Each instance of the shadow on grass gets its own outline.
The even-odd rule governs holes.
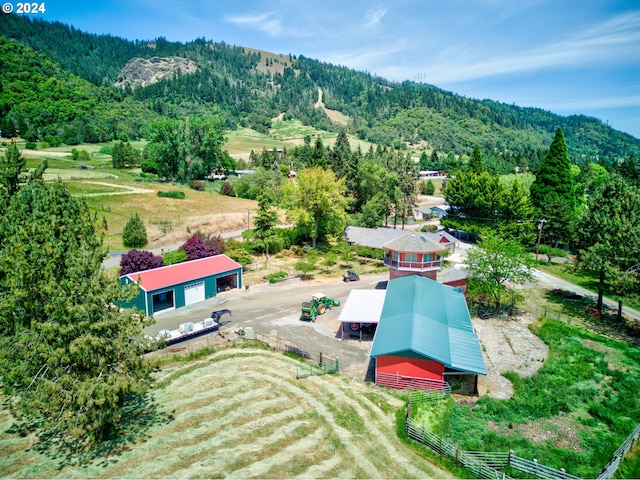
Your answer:
[[[20,419],[6,432],[24,437],[36,431],[37,441],[30,449],[58,461],[60,469],[69,466],[85,465],[101,458],[98,464],[101,468],[117,462],[119,456],[131,449],[133,444],[146,441],[150,437],[149,430],[153,427],[170,423],[174,418],[172,414],[162,411],[149,393],[132,396],[122,408],[122,417],[117,435],[110,439],[93,441],[85,447],[79,445],[76,439],[56,428],[44,429],[41,421],[24,419]]]
[[[616,310],[603,304],[602,314],[598,315],[595,309],[596,299],[590,296],[584,297],[570,294],[574,292],[549,290],[544,295],[550,306],[545,309],[546,316],[572,325],[581,326],[595,332],[640,347],[640,326],[638,321],[623,315],[622,319],[618,318]]]

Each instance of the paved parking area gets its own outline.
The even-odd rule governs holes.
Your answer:
[[[252,327],[256,332],[283,338],[295,345],[314,354],[321,352],[325,355],[340,358],[341,372],[364,380],[370,367],[369,351],[371,344],[370,340],[359,341],[355,339],[342,341],[338,319],[342,307],[352,289],[373,289],[381,281],[388,280],[388,273],[378,274],[361,276],[361,281],[346,283],[338,279],[325,280],[321,279],[274,285],[266,284],[252,285],[248,290],[232,290],[200,303],[179,309],[159,313],[154,316],[156,324],[145,329],[145,334],[154,335],[163,329],[176,329],[184,322],[198,322],[210,316],[212,311],[224,308],[232,310],[231,316],[223,315],[221,331],[224,338],[215,333],[175,345],[169,348],[176,351],[216,344],[235,340],[234,331],[239,328]],[[331,297],[340,300],[341,305],[317,317],[316,322],[300,321],[300,308],[303,301],[310,301],[312,294],[322,292]]]

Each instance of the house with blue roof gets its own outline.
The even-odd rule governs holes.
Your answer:
[[[369,355],[375,360],[375,384],[402,389],[408,388],[448,390],[453,379],[456,385],[465,384],[467,393],[477,394],[477,376],[487,374],[479,340],[474,331],[463,291],[419,275],[410,275],[389,280],[382,310]]]

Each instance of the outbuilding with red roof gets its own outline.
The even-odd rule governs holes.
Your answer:
[[[242,266],[230,258],[222,254],[149,270],[127,274],[120,277],[120,285],[138,284],[139,288],[138,295],[125,305],[125,307],[134,307],[151,315],[164,310],[183,307],[214,297],[217,293],[234,288],[242,288]]]

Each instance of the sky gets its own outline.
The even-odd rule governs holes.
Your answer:
[[[526,107],[538,107],[561,115],[582,114],[596,117],[616,129],[640,138],[640,0],[262,0],[105,0],[101,1],[45,0],[45,13],[32,14],[46,20],[63,22],[90,33],[104,33],[129,39],[151,40],[163,35],[167,40],[185,42],[198,38],[264,50],[274,53],[299,55],[381,76],[389,80],[427,83],[469,98],[494,100]]]

